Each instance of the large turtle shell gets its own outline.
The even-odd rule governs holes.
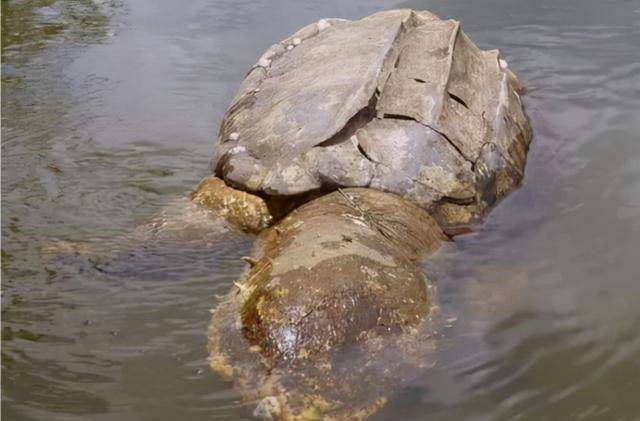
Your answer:
[[[292,196],[315,190],[333,190],[337,187],[368,187],[397,194],[438,215],[446,215],[448,219],[467,219],[481,213],[521,180],[531,133],[518,92],[521,86],[497,50],[482,51],[468,38],[455,20],[443,20],[427,11],[395,10],[377,13],[357,21],[329,19],[307,26],[281,42],[270,47],[249,72],[221,124],[213,165],[215,173],[230,185],[247,191],[275,196]]]

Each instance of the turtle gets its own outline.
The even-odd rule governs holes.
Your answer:
[[[241,229],[259,234],[245,273],[213,310],[209,331],[209,357],[213,370],[238,384],[245,397],[258,402],[255,415],[267,419],[365,419],[377,411],[411,376],[432,365],[439,338],[446,326],[438,310],[435,281],[422,274],[421,263],[455,235],[467,229],[521,182],[532,133],[521,98],[524,88],[497,50],[481,51],[453,20],[444,20],[430,12],[405,9],[379,12],[359,20],[323,19],[305,27],[270,48],[252,65],[222,121],[212,162],[212,175],[204,179],[191,196],[194,202],[217,211]]]
[[[348,187],[372,188],[404,197],[432,214],[445,229],[455,230],[477,220],[521,181],[532,133],[521,99],[523,86],[497,50],[481,51],[461,29],[458,21],[441,19],[428,11],[392,10],[377,13],[359,20],[325,19],[305,27],[268,49],[250,69],[222,120],[212,161],[213,174],[229,186],[269,200],[286,198],[288,203],[304,202],[304,197]]]
[[[439,314],[434,283],[425,279],[418,262],[438,249],[448,238],[429,214],[406,199],[372,189],[348,188],[329,193],[300,206],[258,236],[245,273],[213,311],[208,336],[209,359],[211,367],[224,378],[237,382],[246,400],[258,402],[254,415],[267,419],[299,420],[316,419],[363,419],[375,412],[386,403],[392,391],[414,377],[418,369],[427,369],[433,364],[437,338],[444,328],[443,318]]]
[[[259,234],[245,272],[213,309],[208,334],[210,366],[220,375],[236,383],[246,398],[258,402],[255,415],[267,419],[364,419],[375,413],[410,379],[431,366],[447,323],[438,309],[436,280],[424,275],[421,262],[481,217],[521,182],[532,133],[521,98],[524,88],[497,50],[481,51],[452,19],[444,20],[430,12],[404,9],[379,12],[359,20],[321,19],[269,48],[249,70],[221,123],[211,164],[212,174],[204,178],[191,195],[191,203],[176,217],[162,215],[135,232],[134,248],[152,239],[168,247],[192,243],[194,233],[208,243],[222,231],[215,214],[243,231]],[[108,273],[133,271],[147,259],[127,252],[124,264],[99,261],[93,266]],[[92,251],[56,244],[52,250],[90,256]]]

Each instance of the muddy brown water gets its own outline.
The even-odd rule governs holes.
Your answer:
[[[252,406],[243,403],[235,390],[207,370],[205,330],[217,295],[226,292],[243,267],[240,257],[248,253],[253,238],[228,231],[220,221],[180,231],[186,195],[207,172],[217,125],[246,70],[267,46],[322,16],[357,18],[381,9],[400,7],[428,8],[442,16],[460,19],[466,32],[483,48],[497,47],[529,88],[525,103],[536,133],[524,185],[494,210],[483,225],[437,254],[424,269],[437,278],[441,307],[451,320],[434,369],[421,373],[376,416],[381,420],[640,420],[640,130],[640,2],[623,0],[507,1],[297,1],[42,0],[2,1],[2,420],[230,420],[250,418]],[[74,255],[52,259],[50,251],[62,242],[89,244],[106,255],[104,261]],[[166,215],[142,230],[171,234],[144,243],[138,228],[165,211]]]

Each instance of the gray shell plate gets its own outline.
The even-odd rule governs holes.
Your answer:
[[[244,190],[272,195],[295,195],[318,189],[332,190],[338,187],[369,187],[398,194],[427,209],[444,202],[468,206],[478,215],[521,179],[531,132],[518,92],[522,86],[496,50],[482,51],[462,32],[456,20],[442,20],[427,11],[395,10],[378,13],[357,21],[329,19],[307,26],[283,41],[270,47],[249,72],[222,122],[213,163],[215,173],[231,185]],[[496,186],[496,173],[501,172],[502,186]]]

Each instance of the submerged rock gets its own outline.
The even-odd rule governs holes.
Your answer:
[[[418,264],[425,256],[435,251],[446,238],[434,220],[420,208],[398,196],[369,189],[345,189],[318,198],[298,208],[274,226],[262,232],[250,259],[251,267],[215,310],[209,332],[210,362],[215,371],[238,382],[248,399],[262,400],[256,413],[273,415],[274,411],[283,419],[357,419],[365,417],[382,405],[398,386],[417,374],[416,370],[433,364],[434,335],[438,328],[436,304],[432,296],[432,285],[425,280]]]
[[[460,224],[461,220],[449,221],[445,217],[451,212],[436,212],[442,204],[462,205],[469,220],[480,215],[521,180],[531,132],[520,98],[521,84],[504,63],[497,50],[485,51],[478,49],[454,20],[442,20],[427,11],[396,10],[377,13],[358,21],[324,20],[309,26],[270,48],[250,71],[222,122],[213,163],[215,173],[230,185],[247,191],[274,196],[290,196],[316,190],[333,190],[337,187],[370,187],[402,196],[443,218],[442,223]]]

